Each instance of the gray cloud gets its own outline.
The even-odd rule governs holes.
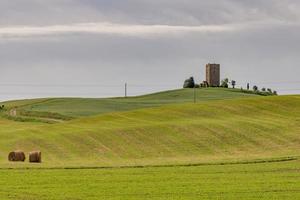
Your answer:
[[[28,1],[18,0],[10,1],[0,0],[0,24],[6,25],[17,24],[15,25],[26,24],[42,25],[49,24],[76,23],[98,22],[107,21],[105,22],[132,24],[151,24],[174,25],[197,25],[238,23],[243,22],[269,20],[292,21],[298,22],[300,17],[299,11],[299,3],[294,0],[242,0],[218,0],[202,1],[188,0],[184,1],[180,0],[155,0],[151,1],[147,0],[86,0],[48,0],[44,1],[36,0],[26,0]]]
[[[208,62],[217,62],[222,64],[222,76],[236,79],[242,86],[247,82],[277,89],[282,93],[299,93],[300,85],[298,64],[300,60],[298,53],[300,49],[300,15],[298,11],[300,7],[300,3],[292,0],[247,0],[203,1],[189,0],[185,1],[173,0],[148,1],[144,0],[126,0],[122,1],[110,0],[48,0],[8,1],[0,0],[0,66],[1,70],[0,79],[0,99],[48,96],[91,96],[122,95],[124,81],[132,85],[140,85],[144,87],[130,87],[131,94],[137,94],[176,87],[180,87],[184,78],[194,75],[197,81],[204,80],[204,65]],[[118,85],[117,89],[109,87],[67,87],[71,84],[76,85],[81,84]],[[30,87],[26,84],[40,85],[42,87]],[[45,87],[53,84],[60,85],[60,87]],[[16,83],[24,86],[15,86],[11,83]]]
[[[191,26],[181,26],[159,25],[126,25],[122,24],[102,23],[87,23],[85,24],[74,24],[62,25],[40,26],[20,26],[4,27],[0,28],[0,38],[6,39],[23,37],[44,36],[85,33],[96,34],[117,34],[131,36],[143,36],[152,35],[152,36],[164,34],[176,34],[193,32],[198,33],[209,33],[220,32],[233,31],[239,27],[232,25],[213,25]]]

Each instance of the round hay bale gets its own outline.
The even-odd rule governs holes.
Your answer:
[[[11,161],[15,161],[15,152],[10,152],[8,156],[8,160]]]
[[[24,162],[26,158],[25,153],[21,151],[12,151],[14,152],[10,152],[8,156],[8,160],[12,162],[14,162],[19,161]]]
[[[41,163],[42,159],[41,161],[41,152],[39,151],[33,151],[35,152],[30,152],[29,155],[29,162],[34,163]]]

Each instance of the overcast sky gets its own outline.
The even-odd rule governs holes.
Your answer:
[[[235,79],[239,85],[245,87],[247,82],[263,87],[272,87],[282,94],[291,93],[300,93],[300,1],[295,0],[156,0],[14,0],[0,0],[0,100],[23,98],[58,96],[79,96],[86,97],[123,96],[123,83],[128,82],[129,95],[134,95],[167,89],[180,88],[184,80],[193,75],[198,83],[204,79],[204,65],[211,62],[221,63],[222,78]]]

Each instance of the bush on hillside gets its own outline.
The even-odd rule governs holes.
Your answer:
[[[253,86],[253,91],[257,92],[258,91],[258,87],[256,86],[257,85]]]
[[[268,88],[267,90],[269,93],[273,93],[272,89]]]
[[[231,84],[233,88],[234,89],[236,85],[236,81],[234,79],[233,81],[232,79]]]
[[[226,78],[222,80],[221,83],[221,87],[228,88],[229,79],[227,78]]]
[[[193,77],[189,77],[191,78],[185,80],[183,87],[184,88],[194,88],[195,86],[195,82]]]

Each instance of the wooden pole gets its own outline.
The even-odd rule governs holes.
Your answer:
[[[196,87],[194,87],[194,103],[196,103]]]

